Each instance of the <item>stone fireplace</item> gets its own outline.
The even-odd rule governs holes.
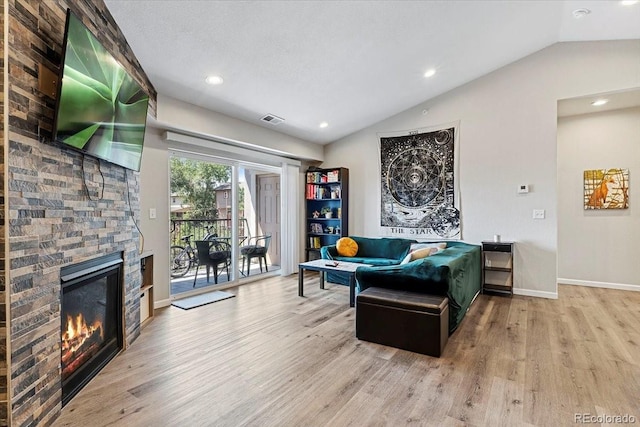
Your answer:
[[[9,32],[2,45],[5,61],[0,61],[0,71],[7,84],[0,86],[4,114],[0,116],[0,168],[5,179],[0,181],[0,341],[0,425],[27,426],[51,425],[61,411],[63,399],[73,405],[72,395],[63,389],[63,382],[75,382],[76,373],[63,372],[62,331],[67,329],[67,313],[77,329],[84,322],[67,312],[74,311],[73,303],[62,302],[62,295],[74,291],[74,284],[67,291],[66,268],[114,254],[119,258],[120,293],[118,297],[93,295],[94,289],[78,299],[92,301],[93,306],[118,307],[121,327],[115,326],[116,344],[125,350],[140,334],[140,308],[139,303],[141,238],[135,223],[140,216],[139,174],[108,163],[86,158],[51,141],[51,130],[56,100],[39,89],[39,68],[44,67],[57,74],[60,63],[67,6],[72,9],[116,58],[142,85],[150,95],[149,114],[155,115],[156,93],[102,0],[8,0],[0,3],[1,16]],[[82,313],[86,329],[84,333],[89,342],[115,341],[106,332],[113,335],[114,327],[92,310]],[[110,279],[99,279],[101,291],[109,288]],[[97,350],[108,353],[120,351],[109,344],[110,350]],[[96,323],[103,323],[102,336]],[[95,354],[83,357],[93,360]]]
[[[63,406],[107,364],[123,347],[122,318],[122,253],[115,253],[61,268],[61,362],[62,402]]]

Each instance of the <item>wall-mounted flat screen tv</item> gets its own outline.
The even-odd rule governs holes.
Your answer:
[[[66,24],[63,59],[54,125],[54,139],[65,145],[72,147],[85,153],[132,170],[139,171],[142,153],[149,97],[141,87],[103,46],[75,14],[68,10]]]

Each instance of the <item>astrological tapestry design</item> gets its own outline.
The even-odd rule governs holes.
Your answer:
[[[456,177],[457,163],[457,125],[452,125],[432,130],[420,130],[398,135],[387,134],[380,136],[381,206],[381,226],[383,235],[421,239],[461,239],[461,225]]]

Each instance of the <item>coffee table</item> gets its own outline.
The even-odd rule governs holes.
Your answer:
[[[349,277],[350,299],[349,298],[350,307],[354,307],[355,303],[355,271],[358,267],[367,266],[371,266],[368,264],[356,263],[323,259],[319,259],[298,264],[299,265],[298,288],[298,294],[301,298],[303,295],[303,270],[317,271],[320,272],[320,289],[324,289],[324,276],[326,272],[335,272],[346,273]]]

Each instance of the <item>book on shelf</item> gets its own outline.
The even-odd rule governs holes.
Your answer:
[[[321,247],[321,242],[319,237],[309,237],[309,248],[312,249],[320,249]]]
[[[306,182],[309,183],[317,183],[338,182],[337,177],[334,181],[330,181],[328,175],[323,173],[317,172],[307,172],[306,177]],[[338,172],[336,171],[331,171],[334,172]]]
[[[338,182],[339,180],[339,170],[333,170],[327,172],[327,182]]]
[[[332,193],[334,190],[321,185],[311,184],[307,184],[306,191],[306,199],[310,200],[317,199],[327,199],[332,198]],[[340,197],[335,197],[338,198]]]

